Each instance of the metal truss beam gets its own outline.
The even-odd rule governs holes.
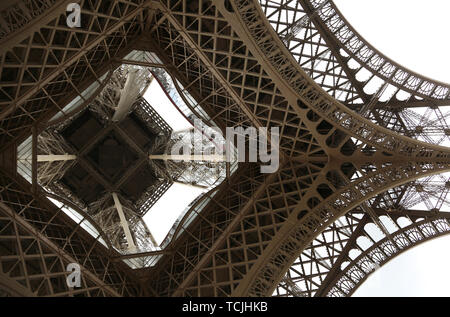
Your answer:
[[[100,78],[99,69],[109,61],[122,60],[125,51],[138,47],[151,48],[163,62],[164,66],[194,99],[188,107],[195,109],[203,108],[205,120],[222,128],[239,126],[280,127],[280,167],[276,172],[268,175],[261,173],[259,164],[241,164],[233,175],[216,190],[210,192],[191,208],[180,223],[175,237],[156,265],[140,272],[144,287],[132,279],[133,273],[123,269],[116,253],[113,260],[102,247],[60,212],[53,213],[42,206],[48,206],[48,202],[38,199],[38,189],[17,190],[12,179],[2,176],[1,199],[11,212],[23,218],[19,224],[47,244],[51,242],[70,257],[63,255],[63,261],[76,260],[91,273],[88,277],[109,294],[128,295],[145,294],[199,296],[270,296],[281,280],[292,289],[292,281],[285,277],[298,255],[308,249],[308,257],[323,269],[332,270],[330,257],[307,247],[344,216],[349,220],[345,226],[334,225],[334,230],[346,236],[345,241],[350,241],[355,231],[362,232],[361,219],[351,212],[361,204],[393,189],[439,173],[450,171],[450,149],[412,139],[394,130],[378,126],[371,120],[357,114],[324,91],[298,63],[268,22],[257,0],[169,1],[156,4],[144,1],[131,2],[115,0],[108,6],[99,5],[89,9],[87,1],[82,2],[91,24],[79,30],[69,30],[47,23],[51,38],[40,45],[32,35],[5,49],[10,54],[18,49],[28,52],[26,56],[36,56],[36,50],[43,49],[45,58],[39,64],[38,76],[29,82],[25,80],[26,68],[33,66],[28,57],[15,56],[12,61],[2,56],[0,67],[17,70],[18,75],[0,89],[3,94],[0,127],[5,133],[0,142],[5,145],[19,136],[19,125],[28,126],[56,111],[71,101],[65,94],[73,89],[80,96],[80,87]],[[401,81],[392,74],[390,84],[405,87],[415,95],[439,100],[447,98],[444,87],[408,72]],[[350,294],[354,288],[346,286],[351,281],[355,285],[365,278],[354,279],[350,268],[361,270],[361,264],[354,262],[343,275],[330,274],[330,291],[320,290],[324,294]],[[399,251],[410,245],[413,237],[395,235],[385,228],[383,245],[374,244],[372,249],[385,256],[389,254],[384,245]],[[434,219],[422,225],[437,232],[446,231],[444,223]],[[56,52],[60,30],[66,37],[63,56]],[[372,217],[363,216],[363,221],[372,222],[379,210],[370,204]],[[414,223],[410,229],[423,239],[425,232]],[[46,288],[44,294],[73,294],[71,290],[52,291]],[[405,73],[404,69],[384,60],[381,65],[392,65],[397,73]],[[117,18],[114,9],[118,6],[126,8]],[[102,26],[97,25],[101,16],[110,21]],[[86,285],[87,293],[99,287]],[[319,57],[329,63],[329,58],[319,52]],[[77,38],[82,38],[77,47],[71,43]],[[350,76],[344,72],[337,76],[342,79]],[[24,270],[23,279],[29,282],[29,277]],[[112,193],[114,186],[106,184]],[[35,289],[31,282],[26,288]],[[322,33],[331,36],[323,27]],[[33,152],[36,163],[38,153]]]
[[[81,227],[45,198],[41,192],[35,196],[31,195],[24,180],[20,181],[21,177],[17,175],[14,180],[1,171],[0,204],[1,220],[0,242],[6,251],[0,255],[0,265],[5,273],[35,294],[41,296],[71,296],[77,294],[83,294],[87,296],[120,296],[128,294],[139,294],[136,282],[128,280],[132,274],[120,263],[113,264],[109,258],[110,254],[115,254],[114,250],[108,250],[96,239],[84,231]],[[70,289],[66,283],[66,276],[71,272],[65,271],[68,263],[78,263],[82,269],[81,288]]]

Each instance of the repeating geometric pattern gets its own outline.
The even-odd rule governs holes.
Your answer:
[[[0,192],[1,202],[1,227],[0,234],[1,248],[0,263],[3,274],[21,289],[25,288],[27,292],[20,295],[29,296],[76,296],[135,296],[140,294],[140,288],[129,269],[122,263],[114,262],[111,256],[115,251],[106,249],[100,241],[87,234],[81,226],[70,219],[62,210],[57,208],[46,198],[42,197],[36,198],[30,192],[30,185],[13,179],[2,172]],[[66,278],[69,273],[66,269],[68,263],[77,263],[81,266],[82,288],[68,288]]]
[[[431,176],[450,171],[450,150],[442,146],[450,135],[445,113],[436,107],[448,104],[449,88],[401,68],[368,45],[344,20],[331,1],[283,1],[229,0],[199,1],[176,0],[156,1],[133,0],[93,1],[83,0],[81,28],[67,28],[64,4],[50,3],[29,14],[36,2],[24,1],[1,12],[0,23],[0,150],[15,154],[17,144],[46,126],[47,121],[77,97],[82,101],[81,108],[86,107],[98,96],[98,90],[89,97],[82,92],[96,81],[101,88],[111,77],[111,73],[132,50],[148,51],[157,55],[167,71],[198,104],[187,104],[192,109],[203,109],[205,124],[220,127],[278,127],[280,131],[280,168],[273,174],[261,174],[259,163],[241,163],[231,177],[196,201],[178,226],[173,239],[168,242],[154,266],[140,271],[138,283],[133,271],[116,259],[119,255],[92,237],[51,204],[35,184],[29,185],[19,176],[4,171],[8,156],[2,153],[1,200],[0,259],[2,278],[15,288],[3,292],[41,295],[130,296],[142,295],[181,296],[279,295],[284,296],[348,296],[363,282],[374,265],[380,265],[412,246],[449,231],[448,219],[442,208],[446,206],[447,182],[439,178],[435,188],[445,189],[445,195],[435,196]],[[83,288],[76,290],[67,289],[62,280],[66,275],[65,264],[73,261],[80,263],[84,271]],[[393,91],[409,94],[407,99],[387,97]],[[21,11],[27,18],[20,24],[14,23]],[[430,108],[423,114],[413,108],[425,105]],[[364,70],[368,72],[362,84],[357,78]],[[418,196],[424,203],[416,211]],[[360,245],[361,238],[367,239],[366,244]]]

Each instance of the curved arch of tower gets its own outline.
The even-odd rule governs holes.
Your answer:
[[[417,74],[389,59],[363,39],[345,19],[331,0],[163,0],[80,0],[80,25],[69,25],[67,6],[71,1],[16,0],[0,9],[0,294],[34,296],[350,296],[374,270],[408,249],[450,231],[450,178],[450,129],[446,107],[450,105],[450,86]],[[233,155],[222,155],[224,137],[228,128],[256,128],[279,129],[279,168],[274,172],[264,174],[263,161],[238,161],[236,147],[228,148]],[[176,182],[203,190],[179,215],[162,242],[157,242],[144,217]],[[159,101],[147,92],[155,85],[190,128],[175,131],[156,107]],[[69,263],[77,263],[81,270],[81,283],[77,288],[67,285]]]

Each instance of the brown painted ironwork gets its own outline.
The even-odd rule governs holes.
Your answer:
[[[48,2],[32,12],[41,1],[21,1],[0,11],[0,167],[0,291],[8,295],[41,296],[143,296],[350,296],[376,267],[417,244],[447,233],[450,227],[448,214],[443,209],[450,186],[448,181],[431,182],[438,175],[450,171],[450,149],[442,146],[450,135],[443,106],[449,105],[449,86],[413,73],[390,60],[372,47],[353,30],[331,1],[182,0],[80,1],[82,12],[81,28],[66,26],[66,2]],[[164,68],[174,80],[178,92],[186,91],[198,104],[191,104],[182,93],[188,107],[196,114],[202,110],[204,124],[219,127],[224,133],[226,127],[280,127],[280,168],[274,173],[262,175],[259,163],[240,163],[234,173],[227,172],[227,179],[192,205],[166,244],[167,249],[144,252],[134,256],[156,259],[152,266],[134,271],[120,260],[135,257],[118,253],[109,241],[104,245],[52,204],[37,183],[52,182],[73,163],[37,164],[37,154],[61,155],[70,154],[54,142],[56,136],[43,133],[51,118],[77,97],[84,101],[79,110],[102,99],[101,89],[95,90],[95,97],[84,97],[83,92],[94,82],[107,89],[115,71],[122,64]],[[31,161],[34,166],[31,185],[9,166],[17,163],[17,146],[33,134]],[[63,280],[67,274],[65,267],[70,262],[80,263],[83,274],[83,286],[78,289],[69,289]],[[135,50],[150,52],[159,57],[161,64],[125,60],[125,56]],[[374,92],[368,93],[365,88],[375,76],[383,81]],[[360,83],[355,76],[364,68],[370,73],[366,82]],[[410,94],[406,101],[387,96],[392,91]],[[368,225],[379,229],[382,239],[376,240],[366,229]],[[114,186],[86,167],[112,193]],[[427,105],[427,113],[418,115],[414,108]],[[367,249],[358,244],[362,237],[370,242]],[[419,196],[427,208],[415,208]],[[352,69],[350,60],[359,63],[358,69]],[[107,240],[111,233],[98,228]],[[292,11],[291,20],[282,16]],[[27,18],[18,22],[19,15]]]

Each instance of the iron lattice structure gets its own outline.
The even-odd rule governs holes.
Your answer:
[[[81,27],[69,28],[66,23],[68,1],[16,0],[0,12],[0,294],[37,296],[349,296],[378,267],[409,248],[448,232],[450,227],[447,196],[450,186],[445,173],[450,171],[450,149],[444,146],[450,134],[445,109],[450,103],[450,86],[414,73],[390,60],[364,40],[349,24],[330,0],[201,0],[138,0],[78,1],[82,9]],[[96,107],[100,122],[112,116],[111,109],[121,104],[120,92],[126,85],[125,75],[117,71],[123,65],[164,69],[173,81],[163,85],[174,87],[192,116],[225,132],[226,127],[280,127],[280,168],[273,174],[261,174],[259,163],[240,163],[234,173],[226,172],[225,180],[192,203],[179,219],[159,249],[138,253],[120,253],[113,244],[130,248],[130,236],[103,215],[115,204],[123,203],[129,224],[135,215],[126,197],[106,196],[94,204],[97,212],[89,214],[79,202],[44,191],[44,184],[52,184],[72,163],[41,164],[42,155],[74,155],[46,128],[75,118],[75,114],[89,107]],[[67,263],[80,263],[83,278],[81,288],[69,288],[65,282]],[[133,270],[124,262],[134,260],[145,263],[140,270]],[[63,211],[69,208],[77,212],[77,222]],[[147,235],[146,229],[141,226],[134,234]],[[28,169],[32,174],[17,173],[18,169]],[[49,199],[59,199],[59,206]]]

